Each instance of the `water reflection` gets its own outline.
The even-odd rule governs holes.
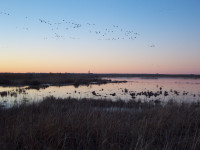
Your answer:
[[[145,101],[154,100],[161,101],[165,101],[173,99],[179,102],[185,102],[196,101],[200,100],[200,79],[165,79],[167,78],[155,79],[128,78],[127,78],[110,78],[113,80],[127,80],[127,83],[113,83],[101,85],[80,86],[77,88],[73,86],[60,86],[62,87],[55,86],[51,86],[47,88],[38,90],[34,89],[26,89],[26,87],[0,87],[0,104],[9,107],[16,103],[21,103],[29,101],[41,101],[44,97],[49,96],[53,96],[57,98],[64,98],[71,97],[80,99],[82,98],[105,99],[110,99],[114,100],[121,99],[126,101],[132,99]]]

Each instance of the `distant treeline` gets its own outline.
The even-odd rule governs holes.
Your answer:
[[[16,78],[23,77],[45,77],[52,76],[69,77],[76,77],[81,78],[96,77],[94,78],[103,77],[131,77],[148,78],[193,78],[191,79],[197,78],[195,79],[200,78],[200,75],[194,74],[116,74],[102,74],[84,73],[0,73],[0,80],[1,78],[10,77],[18,77]]]
[[[103,77],[133,77],[148,78],[200,78],[200,75],[190,74],[97,74],[98,76]]]

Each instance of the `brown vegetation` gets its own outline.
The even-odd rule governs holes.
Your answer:
[[[1,149],[53,149],[85,149],[89,150],[98,149],[166,149],[200,149],[200,107],[198,103],[190,104],[178,104],[171,102],[163,106],[154,102],[148,102],[144,103],[133,101],[126,102],[120,101],[115,102],[104,100],[89,100],[85,99],[81,100],[71,99],[56,99],[52,97],[48,97],[44,101],[27,105],[25,104],[8,109],[0,108],[0,145]]]
[[[59,73],[24,73],[19,74],[15,73],[0,73],[0,85],[3,86],[31,86],[28,88],[32,88],[37,89],[42,88],[45,86],[52,85],[56,86],[69,85],[73,85],[77,87],[80,85],[99,84],[114,83],[123,82],[125,81],[114,81],[103,79],[102,80],[99,76],[92,74],[79,74]]]

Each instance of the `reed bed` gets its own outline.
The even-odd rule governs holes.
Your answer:
[[[107,100],[102,100],[83,99],[79,100],[70,98],[66,99],[57,99],[53,97],[46,97],[43,102],[17,105],[9,109],[1,108],[0,111],[0,148],[7,150],[30,149],[61,150],[104,150],[111,149],[115,150],[122,149],[126,150],[131,149],[142,150],[163,149],[161,150],[176,149],[186,150],[191,149],[200,149],[200,107],[199,103],[185,104],[178,104],[172,101],[171,101],[164,105],[160,103],[150,102],[143,102],[133,100],[126,102],[120,100],[115,102]]]

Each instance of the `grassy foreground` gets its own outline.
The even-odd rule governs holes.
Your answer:
[[[56,99],[52,97],[48,97],[42,102],[35,104],[15,106],[15,107],[8,109],[0,108],[0,148],[11,150],[26,149],[30,150],[33,149],[37,150],[41,149],[48,150],[64,149],[81,150],[93,150],[114,149],[112,150],[122,149],[126,150],[130,149],[145,150],[160,149],[164,150],[171,149],[179,149],[183,150],[194,149],[200,149],[200,108],[199,104],[183,104],[179,105],[175,103],[171,102],[163,106],[155,102],[144,103],[132,101],[127,102],[119,101],[115,102],[103,100],[88,100],[84,99],[79,101],[74,99]]]

